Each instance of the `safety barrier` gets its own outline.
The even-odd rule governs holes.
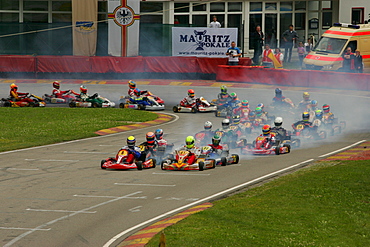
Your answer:
[[[351,73],[328,71],[319,71],[297,70],[277,69],[247,66],[229,66],[219,65],[216,76],[217,81],[239,82],[252,83],[258,83],[272,85],[274,85],[304,87],[316,87],[336,89],[361,90],[365,90],[370,91],[370,74],[365,73],[361,74],[357,73]]]

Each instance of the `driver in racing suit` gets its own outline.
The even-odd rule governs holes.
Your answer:
[[[262,128],[262,134],[259,136],[265,138],[264,143],[265,141],[264,146],[266,149],[270,148],[275,145],[276,141],[276,138],[274,134],[272,132],[271,134],[271,129],[270,125],[264,125]]]
[[[52,92],[52,96],[56,98],[63,98],[64,94],[71,93],[75,95],[79,95],[80,94],[76,93],[72,90],[68,90],[64,91],[60,90],[60,83],[58,81],[54,81],[53,84],[53,88],[54,88]]]
[[[334,122],[334,115],[331,111],[330,113],[330,105],[326,104],[324,104],[322,108],[324,113],[323,116],[323,120],[325,124],[326,124],[330,123],[329,124]]]
[[[140,146],[144,146],[145,148],[145,149],[141,154],[141,160],[144,162],[146,159],[146,157],[149,152],[153,155],[155,156],[156,152],[157,144],[158,144],[156,140],[155,135],[153,132],[148,132],[146,135],[146,141],[140,144]]]
[[[204,125],[204,130],[199,132],[195,135],[195,139],[196,137],[197,139],[199,134],[204,134],[204,136],[202,140],[197,140],[198,142],[203,143],[209,143],[209,142],[212,138],[214,135],[214,131],[212,131],[212,123],[210,121],[206,121]]]
[[[217,100],[218,102],[216,103],[223,104],[221,105],[228,103],[231,99],[230,95],[227,92],[227,87],[224,85],[222,85],[220,89],[221,89],[221,91],[218,95],[218,100]]]
[[[189,108],[192,108],[196,106],[198,99],[195,95],[195,91],[193,89],[189,89],[188,92],[188,96],[183,99],[180,103],[180,107],[181,106]]]
[[[216,153],[217,155],[221,156],[223,151],[223,146],[220,145],[221,139],[221,137],[217,135],[213,135],[215,136],[212,139],[212,144],[208,144],[208,147],[209,145],[212,149],[212,152]]]
[[[255,110],[256,115],[256,119],[261,119],[262,121],[262,123],[266,123],[268,120],[268,118],[265,112],[262,111],[264,110],[260,107],[257,107]]]
[[[134,136],[129,136],[127,139],[127,145],[121,148],[118,153],[122,150],[126,150],[128,152],[128,156],[126,160],[127,163],[132,163],[136,160],[140,158],[141,154],[140,148],[134,145],[136,144],[136,140]],[[118,160],[118,155],[117,153],[116,160]]]
[[[285,101],[284,100],[286,97],[282,95],[282,90],[280,88],[276,88],[275,91],[275,97],[272,99],[273,103],[277,104],[281,104]]]
[[[275,135],[276,139],[281,141],[285,140],[289,140],[290,138],[290,137],[287,132],[287,130],[282,127],[283,119],[282,117],[276,117],[274,121],[274,124],[275,126],[271,128],[271,132],[272,131],[277,134]]]
[[[299,109],[297,110],[303,111],[307,111],[307,109],[309,105],[311,102],[310,98],[310,94],[308,92],[304,92],[303,95],[303,100],[299,103],[297,107]]]
[[[18,86],[16,84],[12,83],[10,86],[10,98],[12,101],[27,102],[29,103],[34,102],[33,100],[27,97],[30,94],[28,93],[23,93],[16,91],[18,90]]]
[[[198,154],[199,156],[200,150],[199,148],[195,146],[195,138],[192,136],[188,136],[185,141],[186,145],[179,149],[179,151],[182,150],[189,151],[190,153],[188,157],[187,162],[190,165],[195,164]]]
[[[312,125],[312,122],[309,121],[310,115],[310,113],[308,112],[303,112],[302,115],[302,120],[301,120],[297,122],[292,124],[293,129],[296,129],[297,126],[301,124],[305,127],[303,128],[313,128],[317,127]]]
[[[154,99],[152,100],[146,96],[142,96],[146,93],[142,93],[144,92],[137,88],[134,91],[134,95],[130,97],[129,101],[135,104],[139,104],[144,102],[148,102],[152,105],[159,105]]]
[[[243,100],[240,107],[234,109],[233,112],[234,115],[239,115],[240,117],[241,122],[245,122],[249,120],[249,115],[251,111],[249,107],[249,103],[248,100]]]

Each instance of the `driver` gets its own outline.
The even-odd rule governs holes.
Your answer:
[[[317,119],[321,121],[323,120],[323,111],[319,109],[315,111],[315,119]]]
[[[324,122],[327,123],[332,123],[334,120],[334,115],[331,111],[330,113],[330,105],[326,104],[324,104],[322,108],[324,113],[323,116]]]
[[[122,150],[126,150],[128,152],[128,156],[126,160],[127,163],[133,163],[135,159],[139,159],[141,155],[140,148],[136,146],[135,147],[136,141],[136,140],[134,136],[129,136],[127,139],[127,145],[121,148],[118,153]],[[116,160],[118,160],[118,154],[116,157]]]
[[[311,100],[311,101],[307,108],[308,108],[307,111],[314,112],[318,109],[317,107],[318,103],[317,100]]]
[[[310,98],[310,94],[308,92],[304,92],[303,95],[303,100],[298,104],[298,108],[299,110],[306,111],[308,106],[311,102]]]
[[[248,100],[243,100],[240,107],[234,109],[233,112],[234,115],[239,115],[241,120],[242,121],[244,122],[249,120],[249,115],[251,111],[249,107],[249,103]]]
[[[53,88],[54,88],[52,92],[52,96],[56,98],[62,98],[64,94],[66,94],[70,92],[72,90],[61,91],[60,88],[60,83],[58,81],[54,81],[53,84]]]
[[[135,92],[134,92],[136,88],[136,83],[134,81],[130,80],[129,81],[128,83],[129,87],[128,94],[130,97],[135,96]],[[141,95],[146,95],[148,91],[140,90]]]
[[[273,98],[273,102],[276,103],[280,103],[284,101],[285,97],[285,96],[282,95],[282,90],[280,88],[276,88],[275,91],[275,97]]]
[[[270,129],[276,133],[276,139],[280,140],[284,140],[287,139],[287,130],[282,127],[283,119],[282,117],[276,117],[274,121],[274,125],[276,126]]]
[[[262,133],[263,134],[259,135],[265,138],[264,143],[265,141],[265,146],[266,148],[270,148],[271,146],[275,145],[276,141],[276,138],[274,134],[272,132],[271,134],[271,129],[270,125],[264,125],[262,128]]]
[[[256,116],[257,119],[261,119],[263,122],[267,122],[268,118],[265,112],[264,113],[261,107],[257,107],[255,110]]]
[[[12,83],[10,86],[10,99],[13,101],[26,102],[30,103],[34,101],[26,96],[30,95],[28,94],[30,93],[23,93],[16,91],[18,90],[18,86],[16,84]]]
[[[182,150],[189,151],[190,153],[190,154],[187,161],[188,164],[191,165],[195,163],[197,156],[198,155],[200,151],[198,147],[195,146],[195,138],[192,136],[188,136],[187,138],[186,136],[185,144],[187,144],[178,150]]]
[[[313,126],[312,127],[312,122],[309,121],[310,115],[310,113],[308,112],[303,112],[302,115],[302,120],[301,120],[297,122],[292,124],[293,129],[296,129],[297,126],[301,124],[305,127],[303,128],[312,128]]]
[[[135,104],[139,104],[144,102],[142,101],[149,102],[150,102],[151,105],[159,105],[154,99],[152,100],[146,96],[143,96],[144,92],[137,88],[134,91],[134,95],[130,97],[129,101]]]
[[[240,107],[240,100],[238,98],[237,94],[234,92],[233,91],[230,95],[231,99],[230,102],[229,102],[232,108],[236,108]]]
[[[146,158],[146,156],[149,152],[153,155],[155,155],[157,144],[156,137],[155,139],[155,134],[152,132],[148,132],[146,135],[146,141],[140,144],[140,146],[144,146],[145,150],[144,148],[145,151],[141,153],[141,158],[144,162]]]
[[[216,153],[216,154],[221,156],[221,155],[223,151],[223,146],[220,145],[221,139],[221,137],[217,135],[214,135],[212,139],[212,144],[207,145],[211,147],[213,152]]]
[[[218,95],[218,103],[220,104],[224,104],[228,103],[231,99],[231,98],[227,91],[227,87],[224,85],[223,85],[220,87],[221,91]]]
[[[81,100],[82,101],[88,101],[90,98],[90,96],[88,95],[86,86],[82,85],[80,87],[80,92],[79,97]]]
[[[199,132],[195,135],[197,138],[198,134],[204,134],[204,138],[201,140],[197,140],[200,141],[202,143],[206,142],[207,144],[211,140],[214,135],[214,131],[212,131],[212,122],[208,121],[207,120],[204,124],[204,130],[203,130]]]
[[[180,103],[181,106],[191,108],[195,107],[197,102],[197,97],[195,95],[195,91],[193,89],[189,89],[188,92],[188,96],[183,99]]]

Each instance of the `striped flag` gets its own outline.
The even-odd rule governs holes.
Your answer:
[[[283,68],[282,64],[278,61],[272,52],[271,51],[268,55],[268,56],[273,62],[275,70],[276,69],[281,69]]]

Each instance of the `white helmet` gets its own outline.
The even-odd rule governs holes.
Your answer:
[[[276,127],[280,127],[281,126],[283,122],[283,118],[281,117],[276,117],[274,121],[274,123]]]
[[[227,129],[228,128],[230,124],[230,120],[228,119],[224,119],[222,122],[222,127],[223,129]]]
[[[204,129],[207,130],[211,130],[212,128],[212,123],[210,121],[206,121],[204,125]]]

